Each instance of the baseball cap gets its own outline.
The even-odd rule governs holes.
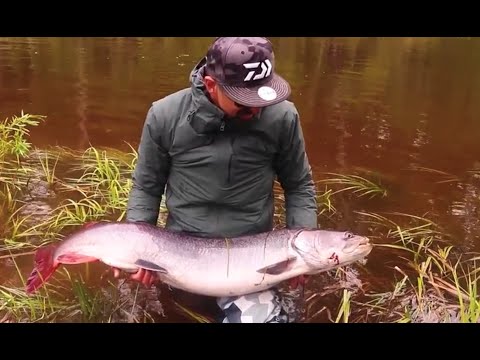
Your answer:
[[[290,96],[291,90],[289,83],[275,72],[275,60],[273,47],[270,41],[263,37],[218,37],[209,48],[206,55],[206,74],[212,76],[222,88],[228,97],[239,104],[250,107],[263,107],[281,102]]]

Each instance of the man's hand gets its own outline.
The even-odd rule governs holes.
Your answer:
[[[159,280],[155,272],[153,271],[140,268],[136,273],[130,276],[131,279],[142,283],[147,287],[149,288],[151,287],[153,283],[158,282]],[[114,276],[115,278],[119,278],[121,273],[121,270],[117,268],[113,268]]]

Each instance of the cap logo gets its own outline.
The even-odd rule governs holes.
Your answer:
[[[277,98],[277,92],[273,88],[266,86],[264,86],[259,88],[257,94],[258,92],[259,97],[263,99],[264,100],[269,101],[273,100]]]
[[[271,62],[267,58],[266,60],[262,62],[246,63],[242,65],[247,69],[257,69],[260,65],[262,70],[261,73],[255,75],[255,70],[251,70],[244,79],[244,81],[248,81],[255,80],[262,79],[269,76],[271,72],[272,68]]]

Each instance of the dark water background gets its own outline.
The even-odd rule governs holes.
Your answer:
[[[276,51],[277,71],[291,83],[293,100],[299,110],[307,144],[308,153],[317,179],[325,178],[324,172],[358,174],[380,182],[388,191],[388,196],[379,200],[337,203],[337,209],[341,215],[332,220],[321,218],[320,222],[324,227],[368,231],[356,221],[355,211],[396,212],[426,217],[439,225],[463,251],[478,251],[480,230],[478,213],[480,181],[475,170],[480,169],[479,153],[480,149],[480,39],[472,38],[272,38]],[[0,115],[3,119],[23,112],[47,116],[47,121],[32,130],[30,139],[36,147],[55,145],[84,149],[91,145],[112,147],[128,150],[127,143],[137,146],[146,112],[153,101],[188,85],[189,73],[214,38],[0,38]],[[383,266],[388,256],[387,251],[373,253],[370,265],[371,280],[390,277]]]

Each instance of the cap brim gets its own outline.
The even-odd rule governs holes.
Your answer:
[[[273,74],[270,81],[254,87],[245,87],[221,86],[227,96],[239,104],[250,107],[263,107],[272,105],[284,101],[290,96],[291,90],[290,86],[287,81],[277,74]]]

